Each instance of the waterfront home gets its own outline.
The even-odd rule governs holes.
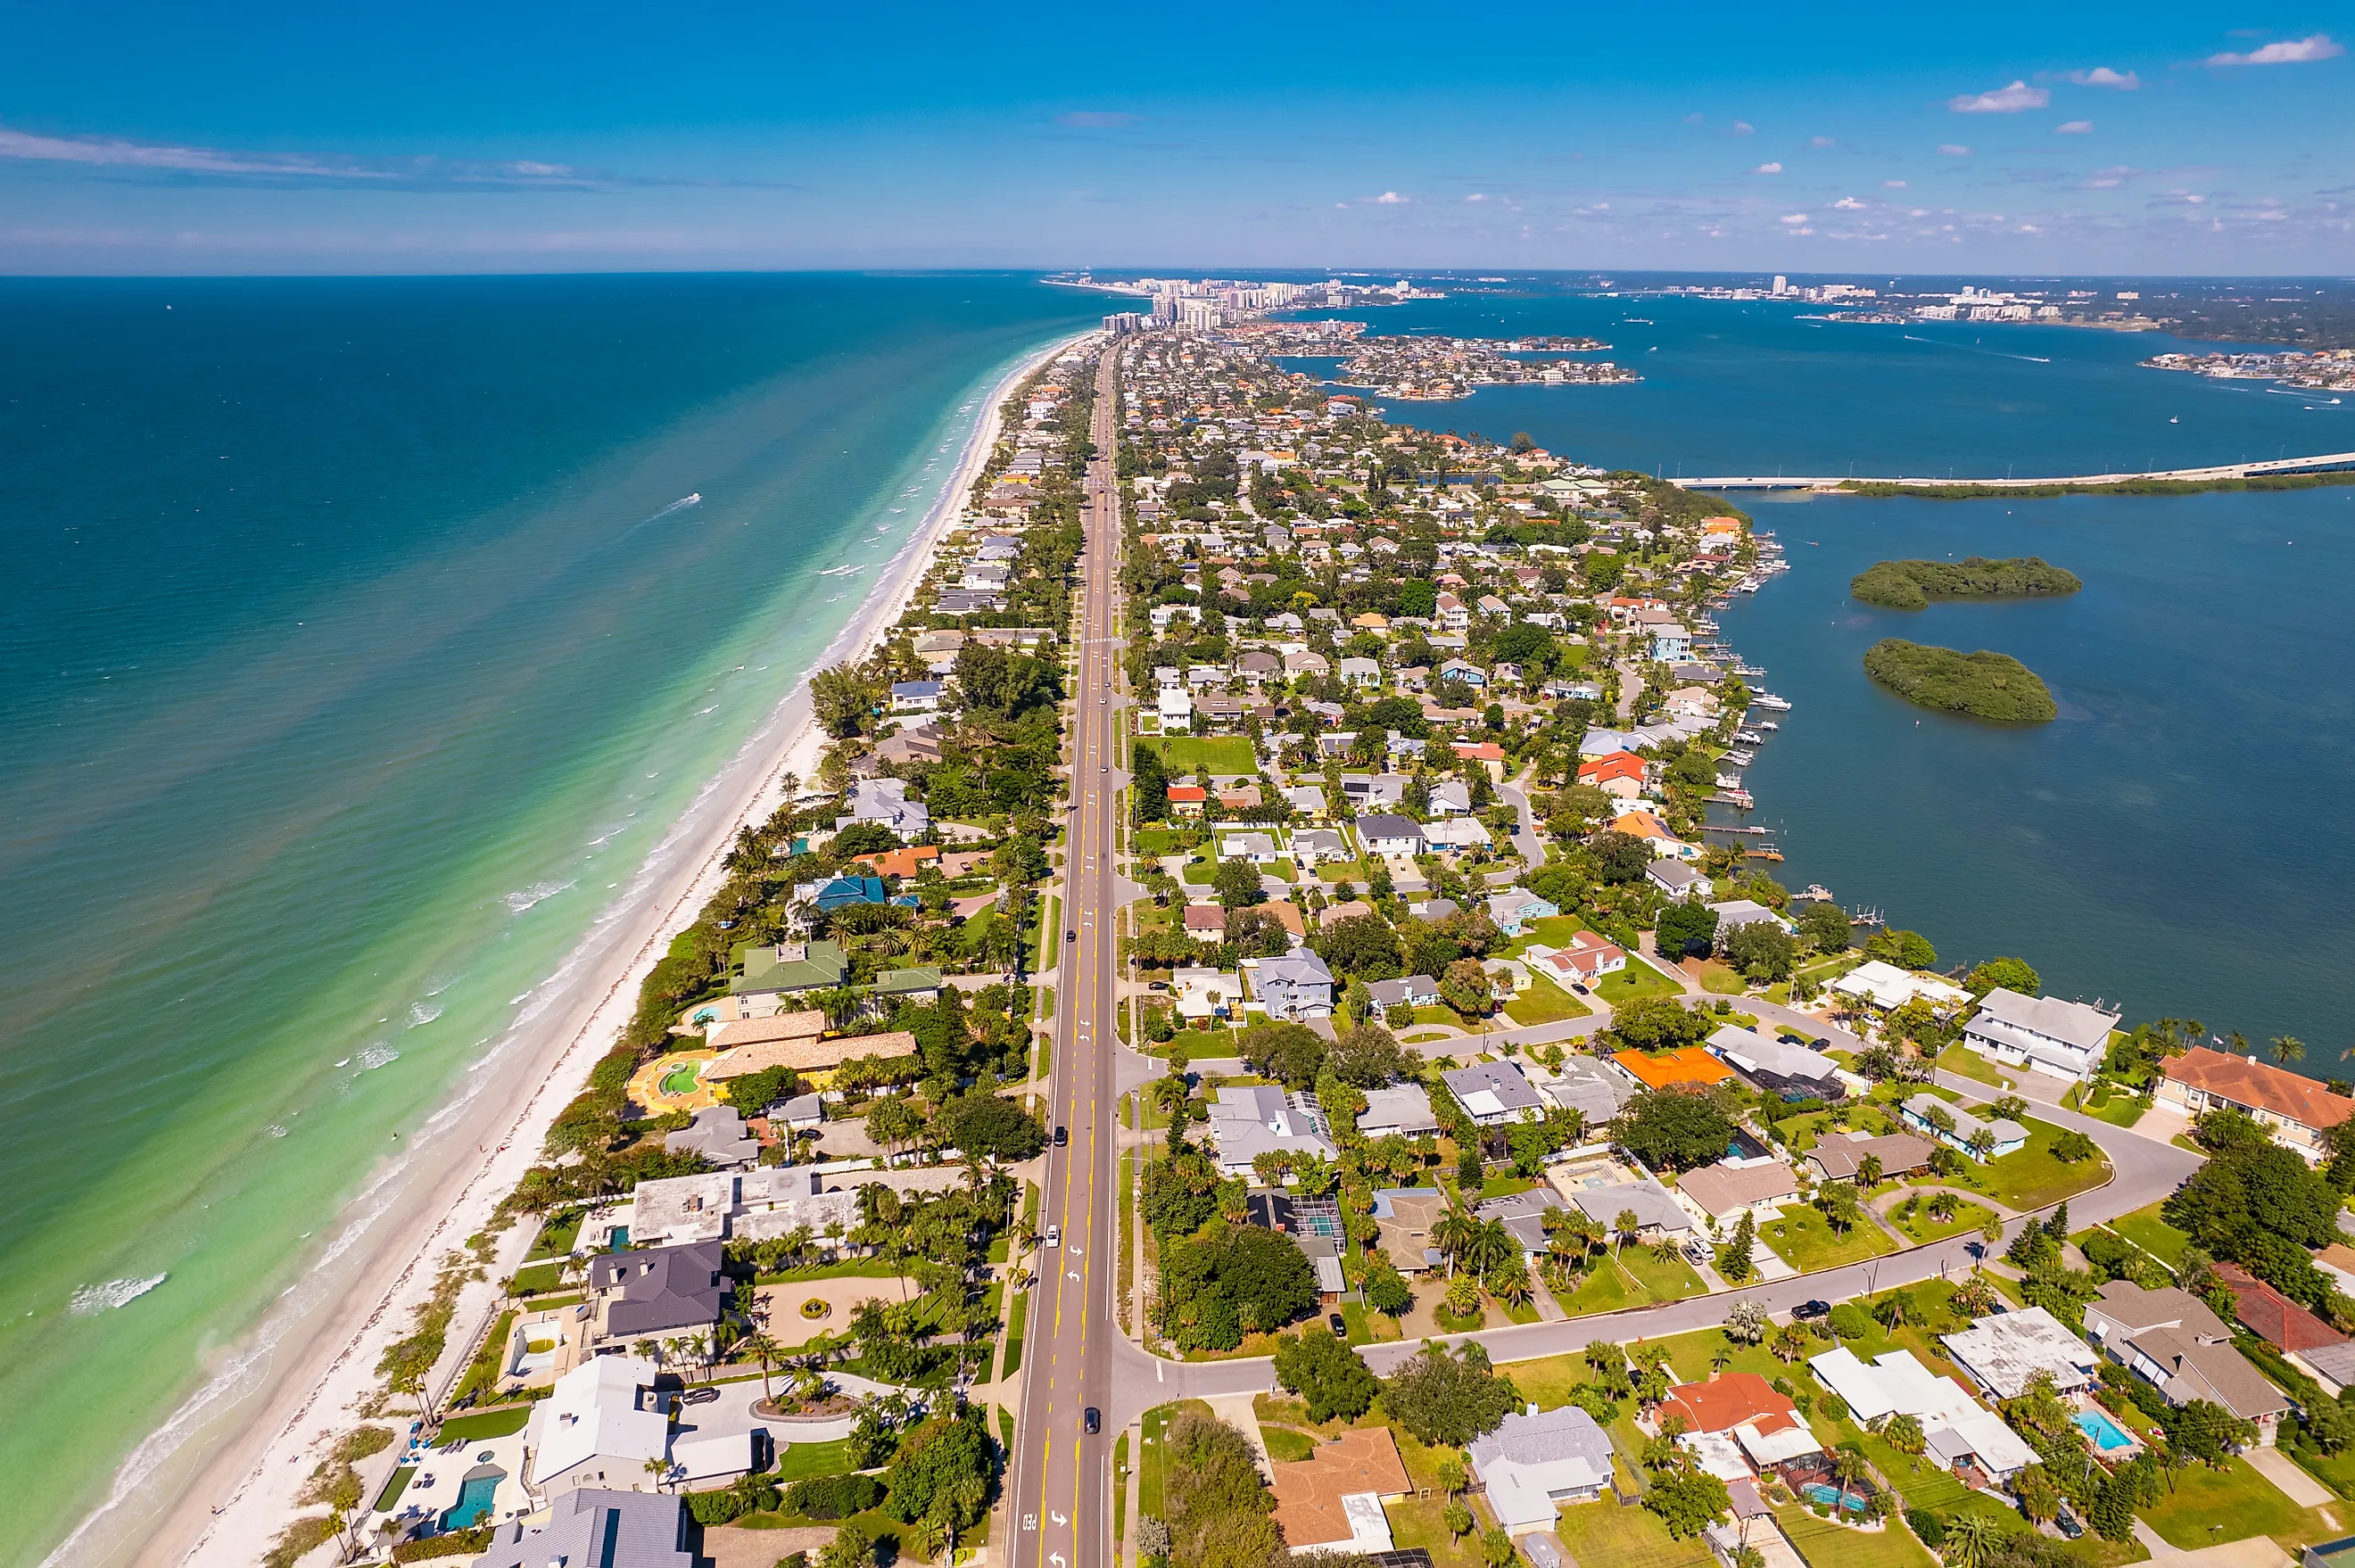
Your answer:
[[[1387,1012],[1390,1008],[1437,1006],[1441,999],[1437,980],[1426,975],[1416,975],[1400,978],[1369,982],[1369,990],[1374,1006]]]
[[[1332,1017],[1334,980],[1323,960],[1312,951],[1301,945],[1283,956],[1260,959],[1255,965],[1254,987],[1272,1021],[1296,1021]]]
[[[1671,621],[1653,624],[1648,629],[1651,658],[1656,662],[1671,663],[1683,661],[1689,656],[1691,649],[1691,633],[1682,625]]]
[[[742,1115],[733,1104],[706,1106],[692,1113],[689,1126],[665,1135],[665,1149],[669,1155],[697,1155],[715,1168],[751,1166],[758,1157],[761,1145],[746,1127]]]
[[[1389,1427],[1377,1425],[1344,1434],[1337,1439],[1315,1445],[1308,1458],[1269,1465],[1274,1519],[1293,1552],[1325,1552],[1361,1555],[1392,1551],[1394,1541],[1382,1504],[1386,1499],[1404,1498],[1413,1490]]]
[[[1545,1108],[1542,1101],[1517,1065],[1509,1062],[1479,1062],[1443,1072],[1443,1083],[1476,1125],[1487,1126],[1542,1119]]]
[[[1884,1179],[1910,1174],[1927,1165],[1933,1147],[1926,1139],[1907,1134],[1867,1135],[1855,1131],[1847,1135],[1825,1136],[1803,1158],[1819,1181],[1857,1179],[1863,1160],[1868,1157],[1878,1159]]]
[[[1560,915],[1561,912],[1556,904],[1523,888],[1514,887],[1488,896],[1485,901],[1489,918],[1501,933],[1509,937],[1520,936],[1529,923]]]
[[[2087,1082],[2105,1059],[2109,1038],[2120,1014],[2049,997],[2030,998],[1999,987],[1988,992],[1964,1028],[1963,1043],[1991,1061],[2067,1080]]]
[[[1718,915],[1714,942],[1716,951],[1721,955],[1732,933],[1746,925],[1756,923],[1771,923],[1789,929],[1789,924],[1769,908],[1746,898],[1708,904]]]
[[[1445,1260],[1430,1241],[1433,1226],[1451,1210],[1446,1195],[1435,1188],[1379,1189],[1373,1193],[1371,1213],[1376,1222],[1379,1243],[1402,1274],[1417,1274],[1442,1265]]]
[[[1680,860],[1656,858],[1646,871],[1646,879],[1663,891],[1672,900],[1697,899],[1706,901],[1714,892],[1714,884],[1710,878]]]
[[[688,1518],[680,1497],[619,1490],[610,1485],[576,1487],[538,1514],[496,1524],[487,1551],[474,1559],[474,1568],[540,1568],[550,1563],[639,1568],[688,1568],[697,1560],[687,1549]]]
[[[639,1339],[709,1330],[718,1324],[727,1295],[721,1244],[717,1239],[686,1244],[600,1254],[591,1260],[587,1284],[591,1308],[586,1341],[593,1350],[608,1345],[628,1345]]]
[[[1656,1052],[1635,1050],[1621,1050],[1609,1058],[1613,1065],[1636,1085],[1645,1089],[1706,1089],[1734,1078],[1732,1071],[1701,1047],[1682,1047]]]
[[[1671,689],[1664,699],[1664,710],[1672,716],[1712,720],[1718,715],[1720,705],[1717,697],[1706,688],[1699,686],[1689,686]]]
[[[917,680],[893,683],[890,689],[890,710],[895,713],[928,713],[939,710],[946,687],[943,680]]]
[[[1529,962],[1560,982],[1590,988],[1607,975],[1625,970],[1629,958],[1624,949],[1593,933],[1582,929],[1573,933],[1567,945],[1558,950],[1533,946],[1525,956]]]
[[[942,851],[937,845],[927,844],[909,847],[888,852],[870,853],[855,858],[854,864],[865,866],[877,877],[898,877],[904,880],[916,878],[923,867],[940,861]]]
[[[547,1397],[532,1406],[525,1429],[526,1479],[533,1493],[547,1499],[582,1488],[636,1491],[655,1488],[657,1478],[648,1468],[649,1462],[669,1457],[670,1417],[655,1388],[659,1373],[655,1362],[632,1353],[593,1356],[557,1380]]]
[[[1390,814],[1373,814],[1360,816],[1355,821],[1359,836],[1368,853],[1384,857],[1412,857],[1424,852],[1426,842],[1421,826],[1405,816]]]
[[[1656,857],[1671,857],[1688,860],[1698,859],[1701,852],[1699,847],[1678,839],[1656,814],[1647,810],[1635,810],[1621,814],[1609,824],[1607,830],[1622,833],[1644,840]]]
[[[1752,1030],[1728,1025],[1716,1029],[1708,1039],[1708,1048],[1754,1086],[1790,1102],[1811,1097],[1838,1102],[1847,1093],[1835,1061],[1815,1051]]]
[[[779,1013],[783,1000],[839,987],[849,970],[843,949],[828,940],[804,943],[784,943],[746,949],[741,972],[730,981],[730,992],[744,1019],[764,1019]]]
[[[1470,1469],[1483,1486],[1488,1508],[1508,1532],[1553,1525],[1561,1504],[1594,1501],[1614,1485],[1613,1440],[1587,1412],[1574,1404],[1536,1413],[1509,1413],[1493,1432],[1466,1445],[1465,1455]]]
[[[1209,1132],[1223,1175],[1231,1178],[1252,1175],[1254,1159],[1262,1153],[1307,1154],[1329,1161],[1339,1157],[1327,1123],[1313,1094],[1286,1092],[1275,1085],[1230,1086],[1220,1087],[1217,1101],[1209,1107]]]
[[[1577,771],[1577,784],[1600,788],[1606,794],[1621,799],[1633,799],[1641,795],[1646,784],[1648,764],[1633,752],[1616,751],[1582,763]]]
[[[2005,1313],[1975,1318],[1971,1328],[1939,1336],[1950,1359],[1985,1390],[2001,1401],[2022,1396],[2030,1378],[2039,1371],[2052,1372],[2058,1392],[2065,1396],[2090,1387],[2100,1355],[2041,1307],[2030,1307]]]
[[[1919,998],[1943,1016],[1971,999],[1968,991],[1934,976],[1914,974],[1877,959],[1867,961],[1832,982],[1831,989],[1838,995],[1883,1013]]]
[[[1405,1083],[1364,1090],[1366,1107],[1358,1117],[1358,1130],[1367,1138],[1394,1136],[1413,1138],[1436,1134],[1440,1127],[1432,1110],[1427,1092],[1419,1084]]]
[[[829,914],[853,904],[882,904],[890,899],[889,890],[879,876],[850,875],[845,874],[823,880],[795,885],[794,898],[820,914]]]
[[[2023,1148],[2029,1134],[2023,1125],[2007,1117],[1986,1121],[1925,1090],[1909,1098],[1901,1108],[1903,1120],[1919,1132],[1934,1136],[1975,1159],[1999,1157]]]
[[[1730,1232],[1745,1211],[1761,1224],[1778,1216],[1782,1206],[1796,1198],[1799,1188],[1792,1168],[1774,1160],[1735,1163],[1721,1162],[1690,1170],[1679,1177],[1677,1192],[1688,1210],[1719,1233]]]
[[[2259,1061],[2200,1046],[2160,1063],[2155,1102],[2192,1118],[2211,1109],[2236,1109],[2267,1127],[2275,1138],[2313,1161],[2322,1157],[2328,1131],[2355,1115],[2355,1099],[2334,1093],[2321,1082]]]
[[[1199,967],[1175,969],[1170,983],[1179,1017],[1191,1025],[1230,1018],[1242,1007],[1243,990],[1239,974]]]
[[[907,782],[889,777],[859,780],[850,788],[847,813],[837,820],[837,830],[858,823],[870,823],[881,826],[906,840],[923,837],[932,826],[928,809],[922,803],[907,798]]]
[[[2159,1389],[2170,1404],[2179,1408],[2196,1399],[2206,1399],[2258,1425],[2260,1445],[2273,1446],[2280,1420],[2292,1405],[2232,1344],[2232,1329],[2198,1299],[2176,1286],[2150,1291],[2124,1279],[2104,1283],[2097,1299],[2085,1305],[2085,1332],[2096,1346]]]

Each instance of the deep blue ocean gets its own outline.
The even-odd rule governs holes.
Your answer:
[[[1095,298],[1007,276],[713,276],[346,281],[0,282],[0,1184],[1,1564],[37,1562],[111,1486],[134,1444],[183,1413],[123,1475],[145,1476],[204,1421],[182,1403],[258,1370],[230,1349],[281,1294],[310,1281],[358,1194],[379,1202],[404,1145],[490,1049],[525,1035],[564,957],[635,895],[650,854],[828,642],[946,479],[986,386],[1024,355],[1097,317]]]

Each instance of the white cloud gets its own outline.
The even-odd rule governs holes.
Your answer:
[[[2046,107],[2051,100],[2050,91],[2042,88],[2030,87],[2022,80],[2018,80],[2005,87],[1982,93],[1957,95],[1948,101],[1948,107],[1956,113],[2010,113]]]
[[[1839,210],[1864,210],[1868,204],[1852,197],[1844,197],[1833,204]]]
[[[1811,138],[1811,146],[1820,149],[1832,147],[1837,144],[1836,140],[1832,137],[1822,135],[1817,135]]]
[[[336,155],[240,151],[109,139],[74,139],[37,135],[0,127],[0,159],[70,164],[86,166],[255,180],[389,187],[451,187],[589,189],[628,184],[670,183],[641,180],[624,182],[588,170],[538,161],[458,162],[427,157],[362,159]]]
[[[1469,194],[1463,198],[1466,203],[1486,203],[1489,198],[1486,194],[1476,192]]]
[[[2345,52],[2344,48],[2324,34],[2318,33],[2302,39],[2275,42],[2245,53],[2221,53],[2209,57],[2204,63],[2212,66],[2264,65],[2313,62],[2339,56]]]
[[[1908,182],[1902,179],[1890,179],[1884,181],[1884,187],[1893,189],[1903,189],[1908,188]]]
[[[1731,128],[1732,135],[1748,135],[1753,133],[1754,127],[1748,123],[1740,121],[1736,121]]]
[[[1955,144],[1941,144],[1937,150],[1941,155],[1954,157],[1969,156],[1972,151],[1970,147]]]
[[[2066,134],[2080,134],[2092,133],[2094,123],[2090,120],[2079,120],[2063,123],[2056,127],[2057,133]]]
[[[1784,172],[1784,165],[1778,161],[1770,161],[1755,167],[1754,173],[1764,175],[1778,175]]]
[[[1908,216],[1914,219],[1920,219],[1931,216],[1930,210],[1923,208],[1910,209]]]
[[[1374,198],[1377,204],[1387,205],[1398,205],[1406,204],[1412,199],[1391,189]]]
[[[2137,74],[2131,70],[2122,73],[2106,67],[2097,67],[2088,70],[2078,70],[2068,72],[2065,79],[2076,85],[2110,88],[2121,91],[2135,91],[2142,85]]]
[[[1786,225],[1802,225],[1807,223],[1809,219],[1809,215],[1803,212],[1785,215],[1778,220]]]

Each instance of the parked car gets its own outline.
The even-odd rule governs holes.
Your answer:
[[[1804,1322],[1818,1321],[1828,1317],[1831,1309],[1830,1305],[1820,1299],[1811,1299],[1793,1309],[1792,1315],[1794,1321]]]
[[[1348,1335],[1348,1325],[1345,1317],[1341,1314],[1337,1312],[1328,1314],[1327,1322],[1331,1331],[1337,1339],[1346,1341]]]
[[[1069,1135],[1067,1126],[1059,1124],[1053,1130],[1053,1144],[1058,1147],[1067,1147],[1069,1142]]]
[[[1060,1225],[1049,1225],[1044,1236],[1044,1247],[1050,1249],[1059,1247],[1060,1239]]]

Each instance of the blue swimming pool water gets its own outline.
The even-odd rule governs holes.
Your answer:
[[[478,1522],[477,1516],[489,1517],[497,1486],[505,1474],[495,1470],[485,1474],[472,1476],[464,1482],[456,1503],[442,1514],[437,1528],[443,1532],[468,1528]]]
[[[2131,1446],[2135,1440],[2105,1413],[2098,1409],[2077,1413],[2073,1418],[2073,1423],[2105,1453]]]
[[[1843,1492],[1840,1488],[1824,1483],[1806,1483],[1799,1488],[1802,1496],[1811,1502],[1824,1506],[1861,1512],[1866,1505],[1866,1499],[1858,1494]]]

